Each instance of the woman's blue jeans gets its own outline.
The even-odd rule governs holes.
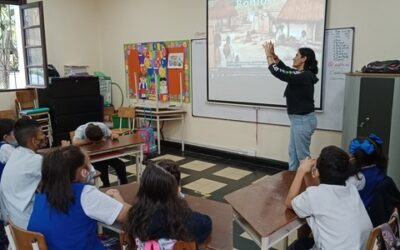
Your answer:
[[[304,159],[310,155],[310,149],[311,137],[315,130],[317,126],[317,120],[314,112],[304,115],[289,115],[290,125],[290,132],[289,155],[289,170],[294,171],[299,167],[300,161]]]

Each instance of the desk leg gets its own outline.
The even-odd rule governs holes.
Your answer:
[[[283,249],[286,250],[288,249],[288,237],[285,237],[283,240]]]
[[[157,117],[157,138],[158,154],[162,153],[161,152],[160,147],[160,135],[161,137],[160,132],[160,119],[159,115],[155,116]]]
[[[260,242],[261,244],[259,245],[261,250],[268,250],[270,247],[270,243],[269,239],[265,238],[261,238],[261,242]]]
[[[140,145],[140,152],[135,154],[136,166],[136,172],[137,180],[138,184],[140,184],[141,174],[142,176],[142,171],[143,165],[142,167],[143,155],[143,145]]]
[[[182,113],[181,118],[181,140],[182,152],[184,152],[184,116]]]

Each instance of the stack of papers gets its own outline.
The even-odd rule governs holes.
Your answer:
[[[70,65],[64,65],[64,72],[65,76],[88,76],[88,66],[84,66]]]

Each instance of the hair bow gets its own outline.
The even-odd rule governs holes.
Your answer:
[[[349,150],[352,155],[354,155],[357,150],[361,150],[367,154],[367,155],[371,155],[375,150],[375,148],[373,144],[367,140],[363,140],[360,144],[360,141],[357,139],[353,139],[349,147]]]
[[[380,137],[373,133],[371,133],[368,137],[378,144],[381,145],[383,144],[383,141]]]
[[[146,241],[144,245],[144,250],[160,250],[160,246],[157,240],[148,240],[150,241]]]

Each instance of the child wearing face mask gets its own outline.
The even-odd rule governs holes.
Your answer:
[[[19,227],[26,229],[28,221],[32,211],[33,201],[34,194],[41,179],[42,156],[35,152],[42,146],[46,139],[46,137],[37,121],[27,118],[22,118],[16,121],[13,129],[14,135],[19,145],[12,153],[7,162],[4,168],[0,185],[1,212],[4,218],[9,218]]]
[[[2,175],[5,165],[9,158],[12,153],[17,146],[18,145],[16,141],[13,133],[13,129],[15,122],[14,120],[10,119],[0,119],[0,180]]]
[[[42,179],[38,193],[36,193],[32,214],[29,221],[28,230],[39,232],[44,235],[49,249],[106,249],[97,236],[97,221],[110,225],[117,221],[122,223],[126,220],[128,212],[131,206],[125,203],[118,191],[114,189],[108,190],[106,194],[101,192],[96,188],[86,183],[90,170],[90,164],[88,156],[77,146],[66,146],[68,147],[58,148],[49,152],[44,156],[42,168]]]

